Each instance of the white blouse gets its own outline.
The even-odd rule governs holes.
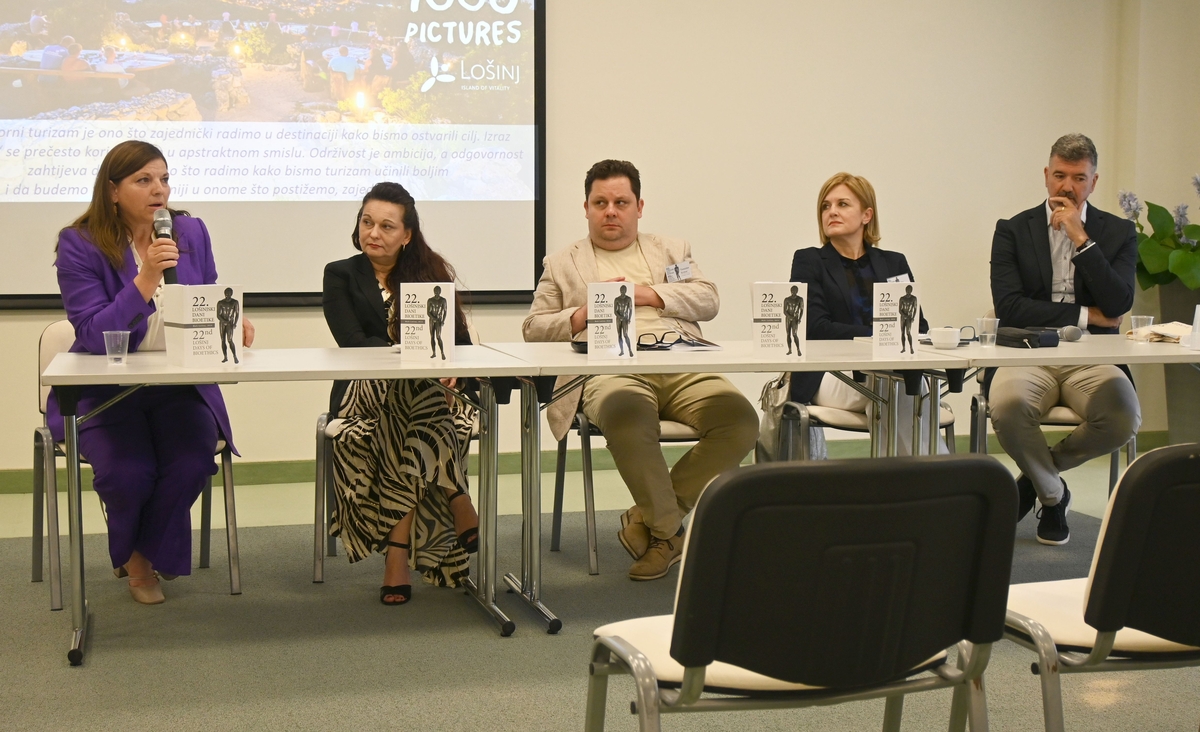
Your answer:
[[[155,309],[147,321],[148,327],[146,335],[138,347],[138,351],[165,351],[165,331],[162,307],[162,293],[163,281],[161,277],[151,300]],[[140,272],[142,261],[135,246],[130,241],[130,245],[135,263]]]

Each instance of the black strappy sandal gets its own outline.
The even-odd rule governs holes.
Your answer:
[[[402,605],[407,603],[411,599],[412,587],[411,583],[406,585],[388,586],[381,586],[380,591],[380,600],[382,604],[392,606]],[[407,544],[394,542],[389,540],[386,544],[390,547],[394,547],[409,550],[411,545]],[[390,601],[386,599],[389,596],[400,596],[402,599],[398,601],[394,600]]]
[[[478,541],[479,533],[478,526],[467,529],[457,536],[458,545],[469,554],[478,552]],[[468,495],[467,493],[460,491],[449,498],[449,503],[460,497]]]

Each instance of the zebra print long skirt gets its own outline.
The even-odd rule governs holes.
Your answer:
[[[411,536],[410,563],[431,585],[457,587],[469,572],[468,554],[458,546],[448,499],[457,492],[467,490],[466,461],[475,410],[458,401],[448,406],[445,394],[429,380],[405,379],[351,381],[337,415],[345,421],[332,446],[336,503],[330,527],[331,535],[340,536],[351,563],[367,558],[373,550],[384,552],[389,531],[410,511],[415,511]]]

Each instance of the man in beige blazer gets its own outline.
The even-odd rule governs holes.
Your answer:
[[[563,439],[581,402],[585,415],[603,431],[617,468],[636,502],[621,518],[620,542],[635,560],[628,575],[636,581],[663,578],[682,556],[682,518],[692,509],[705,485],[720,472],[739,465],[757,440],[757,414],[749,402],[728,380],[716,374],[598,375],[548,409],[548,420],[556,439]],[[626,161],[606,160],[593,165],[585,177],[585,209],[590,236],[546,257],[530,313],[522,326],[525,341],[563,341],[586,338],[587,286],[591,282],[620,281],[633,283],[638,339],[681,332],[694,337],[701,334],[698,322],[710,320],[719,312],[719,298],[714,284],[703,276],[685,241],[637,231],[643,207],[638,169]],[[659,444],[660,418],[689,425],[700,434],[699,442],[669,470]],[[573,377],[559,377],[559,387]]]

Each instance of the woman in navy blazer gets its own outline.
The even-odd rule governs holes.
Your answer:
[[[106,507],[110,555],[117,577],[128,577],[131,594],[139,603],[156,604],[164,600],[158,578],[190,574],[191,556],[190,508],[217,467],[213,458],[218,438],[233,444],[229,420],[218,386],[146,386],[96,415],[79,428],[80,451],[94,469],[94,488]],[[130,330],[129,351],[162,349],[162,323],[156,300],[165,270],[174,267],[180,284],[213,284],[218,277],[205,224],[181,211],[171,211],[176,240],[154,238],[154,212],[167,208],[170,192],[167,164],[160,150],[147,142],[126,141],[110,150],[99,169],[88,211],[59,233],[55,264],[64,307],[77,337],[70,351],[105,354],[104,331]],[[118,387],[84,388],[77,413],[86,414],[118,393]],[[63,440],[63,425],[57,401],[52,393],[47,408],[47,422],[56,440]],[[253,326],[244,319],[244,340],[247,347],[253,339]]]
[[[872,335],[873,283],[893,281],[915,281],[904,254],[878,249],[880,236],[874,188],[865,178],[842,172],[825,181],[818,196],[818,229],[823,246],[796,250],[789,280],[808,283],[807,338],[814,340],[845,340]],[[852,409],[865,408],[865,398],[849,391],[840,381],[822,372],[792,373],[790,400],[801,403],[821,403],[823,394],[838,402],[824,405]],[[923,333],[929,329],[922,313],[918,329]]]

